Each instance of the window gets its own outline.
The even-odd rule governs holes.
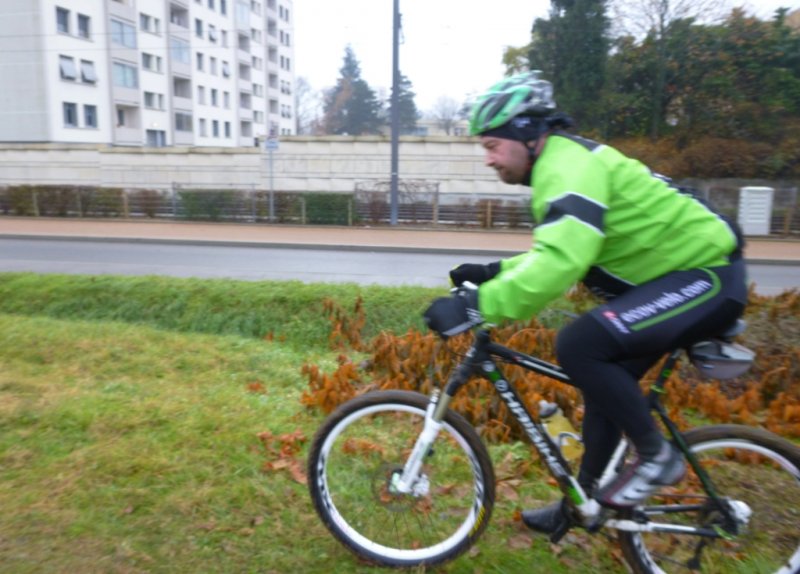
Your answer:
[[[205,90],[204,86],[198,86],[197,89],[197,95],[198,103],[204,105],[205,103]]]
[[[90,17],[82,14],[78,14],[78,35],[84,38],[89,39],[91,34],[90,25]]]
[[[94,105],[83,105],[84,115],[84,126],[88,128],[97,128],[97,107]]]
[[[140,13],[140,30],[146,31],[155,34],[160,34],[160,21],[159,19],[143,13]]]
[[[208,8],[212,10],[216,9],[215,8],[215,1],[213,0],[208,0]]]
[[[126,125],[126,117],[125,110],[122,108],[118,107],[116,110],[117,120],[117,127],[121,127]]]
[[[67,80],[77,80],[77,73],[74,60],[72,57],[65,56],[61,55],[59,60],[60,74],[61,78]]]
[[[198,52],[196,54],[196,66],[198,71],[203,71],[204,69],[204,56],[202,53]]]
[[[228,47],[228,35],[227,31],[223,30],[220,31],[221,35],[221,43],[223,47]]]
[[[290,38],[290,34],[289,33],[285,33],[284,40],[286,41],[284,42],[286,46],[291,46]]]
[[[211,100],[211,105],[216,107],[217,105],[218,107],[218,90],[212,88],[210,92]]]
[[[262,85],[257,83],[253,83],[252,88],[253,86],[253,93],[254,95],[259,97],[263,97],[263,87]]]
[[[208,30],[208,36],[210,41],[212,42],[216,42],[217,40],[217,30],[215,26],[211,25],[209,25]]]
[[[68,102],[63,102],[63,119],[65,127],[78,127],[77,110],[77,104]]]
[[[91,61],[85,60],[81,60],[81,77],[83,82],[93,84],[97,82],[97,77],[95,72],[94,63]]]
[[[229,121],[225,121],[224,124],[224,130],[225,138],[230,138],[231,136],[231,125]]]
[[[253,119],[254,123],[256,123],[260,124],[264,123],[264,113],[260,111],[254,111],[253,115]]]
[[[209,60],[209,73],[215,75],[217,75],[217,59],[214,57],[210,57]]]
[[[136,31],[134,27],[130,25],[117,20],[111,19],[111,38],[113,43],[124,46],[128,48],[136,48]]]
[[[207,128],[206,123],[207,125],[206,119],[202,118],[198,119],[198,124],[199,136],[203,137],[207,137]]]
[[[195,35],[200,38],[204,37],[203,36],[203,22],[199,19],[195,19]]]
[[[190,65],[191,61],[189,43],[178,38],[170,37],[170,48],[171,58],[175,61],[188,65]]]
[[[220,6],[220,12],[223,16],[227,14],[227,0],[220,0],[219,4]]]
[[[251,10],[254,14],[259,15],[261,15],[261,4],[255,0],[251,0]]]
[[[224,108],[229,109],[230,107],[230,94],[228,91],[224,91],[223,94],[223,100]]]
[[[212,136],[216,138],[220,137],[219,136],[219,121],[217,120],[213,120],[212,123]]]
[[[165,131],[161,130],[146,130],[147,146],[152,147],[166,147],[166,140]]]
[[[188,132],[192,132],[192,115],[188,113],[177,112],[175,115],[175,130],[178,131]]]
[[[112,73],[113,83],[115,86],[127,88],[138,88],[138,75],[137,70],[135,67],[117,62],[114,62],[112,66]]]
[[[161,72],[162,68],[162,57],[142,52],[142,67],[147,70],[154,72]]]
[[[146,91],[144,93],[144,107],[150,109],[164,110],[164,97],[165,95]]]
[[[230,76],[230,70],[229,63],[226,61],[222,61],[221,70],[222,70],[222,74],[225,78]]]
[[[69,26],[69,16],[70,12],[67,10],[56,6],[56,10],[57,28],[58,32],[68,34],[70,33]]]
[[[191,98],[191,81],[187,79],[181,78],[173,78],[173,92],[174,96],[182,98]]]

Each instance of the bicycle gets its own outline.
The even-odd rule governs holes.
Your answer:
[[[800,447],[764,429],[729,424],[700,427],[681,434],[661,403],[667,380],[683,353],[712,367],[720,345],[730,345],[740,329],[668,354],[648,394],[649,403],[676,446],[684,453],[690,469],[682,482],[651,497],[645,504],[630,510],[612,511],[588,497],[577,481],[569,464],[539,419],[532,415],[497,363],[509,363],[565,383],[570,380],[559,366],[493,342],[487,328],[478,328],[468,352],[453,371],[443,389],[435,389],[429,397],[410,391],[375,391],[358,396],[334,410],[315,434],[308,460],[308,484],[315,509],[330,532],[360,558],[374,564],[391,567],[435,566],[450,561],[465,552],[478,540],[490,521],[495,499],[495,477],[490,455],[475,429],[461,415],[447,408],[452,398],[474,373],[489,380],[534,446],[565,497],[571,524],[591,532],[615,531],[625,562],[634,573],[651,573],[691,571],[796,574],[800,571]],[[621,468],[631,449],[623,438],[599,483],[604,484]],[[552,534],[551,541],[558,542],[567,530]]]

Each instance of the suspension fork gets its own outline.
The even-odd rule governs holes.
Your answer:
[[[459,388],[465,384],[474,370],[475,363],[474,359],[478,350],[488,339],[488,333],[481,331],[476,335],[476,340],[464,359],[457,367],[448,381],[444,393],[440,393],[438,389],[433,389],[425,416],[423,429],[416,441],[411,453],[403,468],[402,473],[392,475],[392,491],[405,494],[413,493],[415,485],[418,481],[421,467],[443,425],[443,421],[450,403]]]

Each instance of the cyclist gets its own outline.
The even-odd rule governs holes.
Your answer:
[[[531,208],[536,224],[531,251],[489,264],[462,264],[450,272],[454,285],[470,282],[479,288],[462,290],[460,294],[435,300],[424,314],[430,328],[447,337],[484,322],[528,319],[580,280],[605,301],[558,332],[556,346],[558,362],[583,394],[585,408],[583,424],[584,452],[577,481],[604,506],[622,508],[637,505],[660,487],[676,483],[686,471],[681,454],[659,433],[638,381],[665,352],[723,332],[741,315],[747,301],[746,274],[741,255],[743,242],[738,229],[689,192],[613,148],[569,133],[571,118],[556,111],[551,84],[532,71],[500,81],[477,100],[471,112],[470,133],[480,137],[487,163],[505,183],[531,186]],[[637,457],[610,483],[597,490],[596,484],[623,432],[636,449]],[[540,509],[523,511],[523,522],[534,530],[552,534],[567,522],[563,501]]]

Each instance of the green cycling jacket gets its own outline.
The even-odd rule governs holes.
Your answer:
[[[535,225],[532,250],[502,261],[500,274],[479,287],[479,311],[488,322],[497,322],[503,319],[528,319],[579,281],[603,294],[615,294],[673,271],[728,264],[727,256],[738,247],[737,236],[732,226],[695,197],[679,189],[668,179],[653,173],[639,161],[626,157],[614,148],[572,135],[558,133],[549,136],[533,170],[531,207]]]

